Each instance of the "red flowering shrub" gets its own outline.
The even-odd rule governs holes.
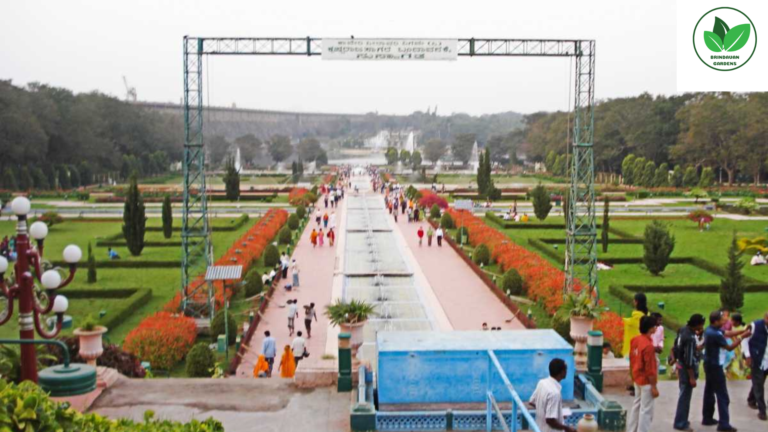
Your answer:
[[[608,311],[610,312],[603,312],[598,320],[594,324],[594,329],[603,331],[604,341],[610,343],[614,354],[618,355],[622,352],[624,335],[624,325],[622,317],[617,314],[618,313]]]
[[[289,192],[288,199],[289,203],[294,206],[303,205],[307,207],[314,203],[317,199],[317,196],[312,193],[312,192],[305,188],[294,188]]]
[[[708,212],[704,210],[697,210],[690,212],[687,218],[692,221],[698,223],[703,219],[703,223],[711,223],[713,220],[713,216]]]
[[[421,197],[418,202],[420,207],[425,209],[429,209],[436,204],[442,209],[448,208],[448,204],[445,198],[439,196],[429,189],[421,189],[420,191]]]
[[[197,330],[195,320],[191,318],[166,312],[159,312],[146,318],[134,329],[127,336],[124,345],[125,350],[137,356],[144,361],[149,361],[153,368],[167,370],[183,359],[194,343],[197,335]]]

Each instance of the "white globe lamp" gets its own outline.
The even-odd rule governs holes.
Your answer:
[[[58,288],[61,284],[62,280],[61,276],[58,271],[54,270],[49,270],[44,272],[41,278],[41,282],[46,289],[53,289]]]
[[[31,202],[25,197],[17,197],[12,201],[11,206],[13,212],[18,216],[23,216],[29,213],[31,206]]]
[[[48,233],[48,226],[43,222],[39,221],[34,223],[30,227],[30,233],[33,238],[37,240],[44,240]]]
[[[81,260],[82,256],[82,252],[80,248],[76,245],[68,245],[63,252],[63,257],[65,261],[70,264],[75,264]]]
[[[54,300],[54,305],[51,311],[57,314],[61,314],[65,313],[68,308],[68,300],[65,296],[61,295],[57,295]]]
[[[6,258],[2,256],[0,256],[0,274],[4,273],[7,271],[9,264]]]

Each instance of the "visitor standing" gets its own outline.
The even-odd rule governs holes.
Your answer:
[[[672,349],[678,374],[679,388],[679,395],[673,427],[677,430],[684,431],[691,431],[689,417],[691,400],[694,388],[696,388],[699,371],[699,357],[697,336],[703,334],[705,319],[701,314],[694,314],[689,319],[686,326],[680,329],[677,336]]]
[[[710,314],[710,325],[704,332],[704,370],[706,375],[703,406],[703,419],[702,424],[706,426],[718,425],[718,431],[733,431],[737,430],[730,425],[729,406],[730,401],[727,389],[727,382],[724,371],[725,359],[725,352],[734,350],[741,342],[740,335],[734,335],[734,342],[729,345],[722,330],[724,322],[722,311],[718,310]],[[714,418],[716,402],[719,421]]]
[[[404,197],[402,200],[401,198],[401,213],[404,214],[405,214],[406,209],[407,205],[406,199],[405,201]]]
[[[733,357],[727,365],[726,370],[726,374],[727,378],[732,380],[743,379],[747,378],[747,371],[746,358],[750,357],[746,353],[748,349],[747,343],[743,341],[741,345],[736,348],[733,352]],[[732,331],[740,332],[747,328],[743,320],[743,316],[739,313],[734,313],[731,318],[733,325]],[[751,329],[751,333],[754,333],[754,329]]]
[[[544,432],[557,431],[575,432],[577,430],[563,423],[564,418],[562,408],[562,385],[559,383],[567,377],[567,366],[564,360],[555,357],[549,364],[549,372],[550,376],[539,381],[534,392],[531,397],[529,402],[535,408],[535,421],[540,431]],[[484,322],[484,330],[487,330],[487,324]]]
[[[640,326],[640,335],[632,339],[630,350],[630,364],[635,392],[633,403],[627,422],[627,432],[650,432],[653,419],[654,405],[654,399],[660,395],[657,387],[658,369],[658,364],[652,339],[652,335],[656,327],[656,318],[646,316],[641,319]]]
[[[334,229],[336,226],[336,216],[335,212],[332,212],[332,213],[329,220],[329,225],[331,229]]]
[[[288,314],[287,316],[288,320],[288,324],[289,336],[293,335],[295,327],[295,319],[298,314],[297,305],[297,300],[288,300],[287,304]]]
[[[656,320],[656,328],[652,336],[653,345],[656,353],[657,363],[659,363],[659,354],[663,351],[664,343],[664,338],[663,317],[660,313],[655,312],[650,315]]]
[[[324,196],[324,202],[325,208],[328,208],[329,198],[327,192]]]
[[[324,244],[324,236],[323,229],[320,229],[318,233],[318,244],[321,248]]]
[[[424,232],[423,227],[420,226],[417,232],[417,234],[419,241],[419,246],[423,246],[422,245],[423,238],[425,233]]]
[[[442,245],[442,241],[444,233],[442,227],[438,227],[437,231],[436,232],[437,244],[440,248]]]
[[[326,228],[328,227],[329,217],[328,213],[326,212],[323,217],[323,227]]]
[[[750,407],[758,410],[758,418],[766,422],[766,411],[765,388],[766,376],[768,376],[768,349],[766,349],[768,340],[768,311],[764,316],[762,320],[756,320],[750,326],[751,335],[745,345],[744,353],[747,358],[747,365],[751,367],[751,375],[752,387],[748,401]]]
[[[293,259],[292,260],[291,266],[292,282],[292,286],[295,288],[300,286],[299,276],[300,270],[297,262],[295,258]]]
[[[398,221],[398,214],[397,207],[395,207],[393,214],[394,220],[396,224]]]
[[[307,339],[311,338],[311,330],[312,320],[318,321],[317,316],[315,309],[315,303],[311,302],[308,306],[304,306],[305,310],[305,328],[307,332]]]
[[[414,220],[415,222],[419,222],[419,214],[420,212],[418,207],[414,208]]]
[[[276,358],[276,341],[271,335],[270,331],[263,332],[265,337],[262,344],[262,355],[264,356],[268,366],[267,377],[271,377],[275,356]]]
[[[292,342],[291,347],[296,367],[298,367],[299,362],[307,355],[305,345],[306,341],[302,336],[302,332],[298,330],[297,336]]]
[[[426,234],[427,236],[428,246],[432,247],[431,246],[432,242],[432,238],[434,234],[434,231],[431,225],[429,225]]]
[[[287,280],[289,265],[289,259],[286,253],[287,252],[283,252],[280,259],[281,269],[281,278]]]
[[[335,240],[335,233],[333,228],[330,228],[327,235],[329,241],[329,245],[332,246],[334,246]]]
[[[290,345],[285,345],[281,360],[279,367],[280,377],[285,378],[293,378],[295,372],[296,366]]]

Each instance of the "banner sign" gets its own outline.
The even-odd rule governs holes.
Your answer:
[[[425,60],[444,60],[452,61],[457,59],[457,49],[458,41],[454,39],[331,39],[325,38],[321,40],[323,44],[322,59],[327,60],[398,60],[402,61]]]

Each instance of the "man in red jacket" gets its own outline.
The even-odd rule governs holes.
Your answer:
[[[630,363],[635,391],[635,396],[628,420],[627,432],[650,432],[653,419],[654,401],[660,394],[657,388],[658,364],[651,335],[655,330],[657,322],[656,318],[645,316],[640,320],[640,335],[632,339],[630,349]]]

